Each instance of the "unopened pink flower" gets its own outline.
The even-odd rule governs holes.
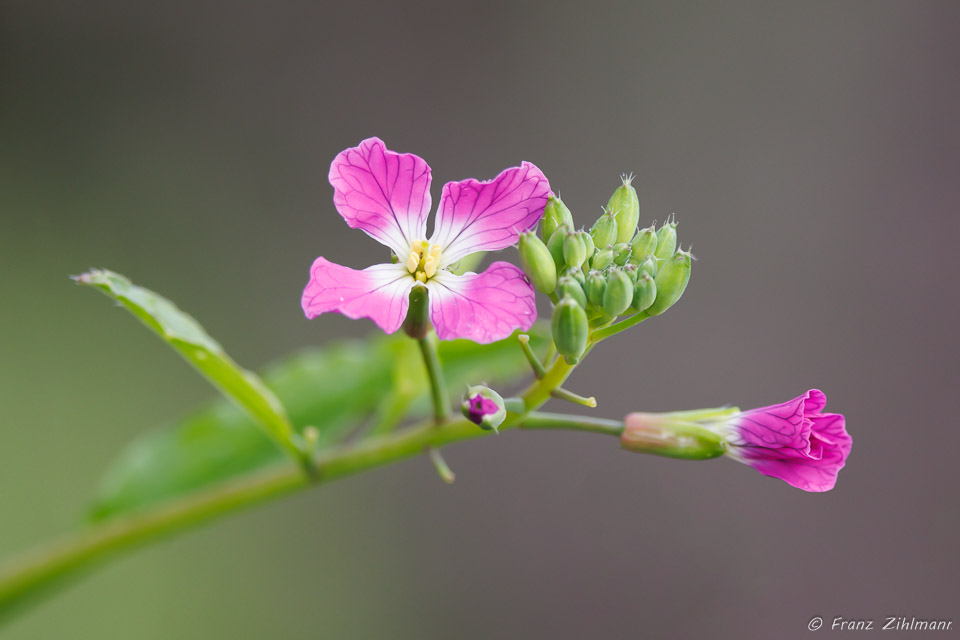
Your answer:
[[[813,492],[828,491],[835,486],[839,471],[843,468],[852,446],[852,438],[845,430],[845,418],[842,414],[823,413],[826,403],[826,395],[819,390],[813,389],[790,401],[739,413],[722,422],[711,426],[711,430],[721,434],[728,444],[727,455],[750,466],[766,475],[778,478],[797,488]]]
[[[370,138],[336,156],[328,172],[336,208],[351,228],[358,228],[393,251],[399,262],[374,265],[359,272],[318,257],[312,265],[309,281],[302,296],[302,308],[309,319],[328,312],[338,312],[351,318],[369,318],[388,334],[401,327],[407,313],[411,288],[421,286],[427,287],[430,318],[440,339],[466,338],[482,344],[507,338],[515,329],[528,330],[536,320],[535,295],[528,278],[516,265],[496,261],[482,273],[453,274],[449,269],[472,252],[500,250],[517,243],[519,234],[537,225],[551,192],[547,178],[530,162],[505,170],[486,183],[471,179],[444,184],[431,238],[427,239],[427,218],[431,208],[431,168],[417,155],[391,152],[379,138]]]

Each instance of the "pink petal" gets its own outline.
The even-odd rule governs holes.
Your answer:
[[[542,216],[550,193],[550,186],[544,174],[533,164],[524,161],[521,166],[506,169],[493,180],[482,182],[472,179],[448,183],[443,187],[435,229],[430,244],[438,243],[443,247],[442,266],[449,265],[467,255],[477,252],[503,249],[516,243],[519,234],[535,226]]]
[[[789,402],[747,412],[736,419],[744,445],[737,448],[736,457],[766,475],[778,478],[793,486],[807,491],[820,492],[832,489],[835,485],[839,471],[843,468],[852,447],[852,439],[845,429],[845,417],[839,414],[819,413],[826,405],[826,397],[820,390],[811,390]],[[744,416],[749,416],[750,420],[743,421]],[[798,414],[803,420],[798,422]]]
[[[440,271],[427,282],[431,320],[439,338],[445,340],[463,338],[484,344],[508,338],[516,329],[527,330],[532,326],[537,316],[534,291],[527,276],[517,267],[505,262],[495,262],[482,274],[470,273],[458,276],[446,271]]]
[[[302,307],[307,317],[311,319],[327,312],[338,312],[352,319],[369,318],[386,333],[393,333],[400,327],[406,316],[409,303],[409,293],[415,281],[402,265],[387,264],[375,265],[361,271],[354,270],[328,261],[320,256],[312,265],[310,278],[302,297]]]
[[[824,448],[822,456],[820,460],[799,458],[781,460],[765,458],[751,458],[748,454],[744,454],[744,462],[765,475],[780,479],[797,488],[812,492],[822,492],[834,489],[839,471],[844,467],[846,458],[849,452],[849,446],[845,450],[838,447],[833,448]]]
[[[378,241],[389,247],[403,259],[409,251],[412,241],[426,239],[426,219],[432,204],[430,193],[431,169],[424,160],[413,154],[402,154],[387,150],[382,140],[374,137],[362,141],[358,147],[347,149],[336,156],[330,167],[329,180],[335,191],[334,202],[337,209],[351,228],[359,228]]]
[[[767,448],[773,450],[782,450],[783,456],[790,457],[791,453],[797,455],[805,455],[809,448],[810,421],[804,419],[806,394],[787,402],[746,411],[730,420],[735,432],[730,441],[739,446]]]
[[[818,414],[825,408],[827,400],[826,395],[818,389],[811,389],[802,396],[800,397],[804,398],[804,411],[808,416],[812,414]]]

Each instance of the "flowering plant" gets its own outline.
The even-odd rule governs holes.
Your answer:
[[[832,490],[853,444],[840,414],[825,413],[826,395],[815,389],[785,403],[744,411],[731,407],[655,414],[637,412],[615,420],[540,411],[551,397],[594,409],[596,400],[564,386],[576,367],[599,344],[671,309],[686,292],[694,257],[679,247],[676,219],[639,229],[640,203],[631,178],[625,176],[590,229],[579,228],[538,167],[525,161],[488,181],[466,180],[444,184],[431,235],[427,233],[432,170],[418,155],[390,151],[381,139],[371,138],[336,155],[329,172],[335,209],[350,227],[361,230],[391,251],[385,262],[358,270],[317,257],[300,301],[304,314],[312,320],[330,312],[372,320],[383,333],[392,334],[301,353],[259,376],[238,366],[198,323],[167,300],[111,271],[95,270],[76,277],[78,283],[98,289],[130,311],[221,391],[225,398],[179,424],[136,441],[108,472],[91,510],[95,525],[0,567],[0,618],[65,576],[134,544],[273,497],[407,458],[425,455],[447,483],[455,479],[440,450],[449,444],[511,429],[571,429],[617,437],[625,450],[688,459],[731,458],[807,492]],[[477,274],[470,258],[516,246],[520,266],[498,260]],[[518,395],[506,397],[480,380],[508,383],[526,371],[532,382]],[[536,290],[544,295],[550,323],[537,323]],[[468,389],[459,399],[447,390],[462,385]],[[464,417],[451,417],[453,403],[459,402]]]
[[[334,206],[350,227],[359,229],[393,251],[392,262],[357,271],[317,258],[311,269],[310,279],[302,298],[302,307],[309,319],[334,310],[351,318],[369,317],[387,334],[397,331],[407,317],[410,291],[417,286],[428,291],[430,320],[440,339],[465,338],[481,344],[502,340],[517,329],[528,330],[536,318],[534,293],[521,269],[505,262],[496,262],[481,274],[456,275],[451,270],[460,260],[478,252],[500,250],[517,243],[519,234],[537,225],[551,191],[546,178],[537,167],[529,163],[505,170],[491,181],[465,180],[444,185],[432,237],[426,239],[427,218],[430,208],[431,169],[419,156],[390,152],[379,138],[372,138],[340,153],[331,164],[329,179],[334,189]]]

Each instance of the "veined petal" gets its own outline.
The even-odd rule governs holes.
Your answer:
[[[740,460],[765,475],[780,479],[797,488],[812,492],[824,492],[834,488],[839,471],[844,467],[849,447],[844,450],[824,447],[821,459],[803,458],[775,459],[753,456],[754,452],[748,450],[742,451]]]
[[[828,491],[834,487],[839,471],[843,468],[852,447],[852,437],[846,432],[844,415],[821,412],[826,403],[826,396],[821,391],[814,389],[788,402],[749,411],[731,419],[731,430],[738,435],[730,438],[729,455],[766,475],[778,478],[795,487],[814,492]]]
[[[311,319],[327,312],[338,312],[352,319],[369,318],[387,334],[395,332],[402,324],[406,317],[409,304],[409,293],[416,281],[402,265],[381,264],[359,271],[330,262],[319,256],[311,266],[310,279],[302,295],[302,307],[307,317]]]
[[[442,266],[446,266],[471,253],[503,249],[516,243],[519,234],[533,227],[540,219],[551,192],[547,177],[534,165],[524,161],[521,166],[506,169],[491,181],[482,182],[472,179],[444,184],[431,244],[439,244],[442,248]]]
[[[359,146],[344,150],[336,156],[330,167],[329,180],[335,191],[334,205],[351,228],[358,228],[391,249],[401,258],[405,258],[413,241],[424,239],[426,234],[426,220],[432,204],[430,193],[431,169],[423,159],[413,154],[389,151],[381,139],[373,137],[362,141]]]
[[[733,432],[729,440],[734,445],[748,447],[760,447],[776,451],[782,457],[803,456],[809,449],[809,436],[811,424],[804,411],[806,394],[787,402],[751,410],[741,413],[730,420]]]
[[[484,344],[504,339],[517,329],[527,330],[533,325],[537,316],[534,291],[527,276],[517,267],[505,262],[495,262],[482,274],[470,273],[458,276],[443,270],[427,282],[431,320],[439,338],[446,340],[463,338]]]

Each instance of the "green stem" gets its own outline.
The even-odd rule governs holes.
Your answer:
[[[562,429],[583,431],[608,435],[618,437],[622,434],[624,427],[623,421],[612,420],[580,416],[573,416],[564,414],[544,413],[531,413],[517,426],[523,430],[550,429]]]
[[[116,553],[221,516],[316,484],[320,484],[421,454],[448,444],[490,435],[464,419],[437,424],[432,421],[404,431],[365,440],[360,443],[320,453],[313,458],[315,473],[312,479],[306,476],[299,465],[289,463],[234,479],[130,515],[118,516],[17,557],[0,567],[0,620],[67,578]],[[543,381],[535,382],[524,395],[523,408],[537,407],[549,398],[552,383],[561,383],[572,369],[560,358]],[[500,432],[529,420],[539,428],[546,428],[546,421],[537,414],[515,414],[509,414]],[[560,421],[557,428],[573,428],[566,422]]]
[[[529,336],[525,334],[519,334],[518,337],[522,349],[537,379],[542,379],[546,373],[546,369],[529,344]]]
[[[594,408],[597,406],[596,397],[585,397],[560,387],[558,387],[551,392],[551,396],[555,398],[564,400],[587,407]]]
[[[561,386],[573,371],[574,365],[569,365],[563,357],[558,357],[541,379],[533,384],[521,395],[527,411],[533,411],[541,407],[550,397],[553,390]]]
[[[448,484],[453,484],[456,476],[444,459],[439,449],[431,447],[427,451],[428,456],[436,469],[442,481]]]
[[[432,335],[428,335],[418,340],[430,383],[435,422],[439,424],[446,421],[450,418],[450,408],[445,379],[443,375],[437,352],[436,344]]]
[[[118,516],[18,557],[0,567],[0,621],[56,585],[118,552],[188,528],[231,512],[299,490],[422,454],[452,443],[486,436],[490,434],[464,419],[449,420],[449,408],[434,344],[425,338],[419,340],[432,385],[436,417],[444,417],[400,432],[370,438],[359,443],[329,450],[312,457],[314,473],[308,478],[300,466],[290,463],[237,478],[129,515]],[[566,380],[574,368],[558,357],[541,380],[536,380],[518,399],[511,401],[513,411],[499,428],[500,432],[522,425],[532,429],[574,429],[616,435],[617,422],[550,414],[530,413],[544,404],[554,390]]]
[[[639,312],[621,321],[606,327],[598,329],[592,332],[590,336],[590,341],[596,343],[602,340],[632,327],[641,322],[649,317],[646,312]]]
[[[521,398],[513,397],[503,398],[505,410],[513,413],[522,414],[527,413],[525,401]]]

